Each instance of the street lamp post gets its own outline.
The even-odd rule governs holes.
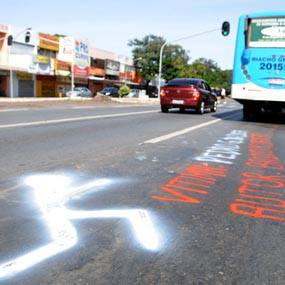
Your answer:
[[[182,40],[197,37],[206,34],[221,30],[220,29],[219,27],[219,29],[215,29],[206,31],[204,32],[193,34],[179,38],[178,39],[163,43],[163,44],[160,49],[159,66],[158,83],[158,88],[157,86],[158,92],[158,98],[160,98],[161,82],[162,65],[162,61],[163,53],[164,49],[167,44],[171,44]]]

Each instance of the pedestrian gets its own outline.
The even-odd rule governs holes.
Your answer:
[[[226,92],[225,88],[222,88],[221,91],[221,97],[224,98],[226,97]]]

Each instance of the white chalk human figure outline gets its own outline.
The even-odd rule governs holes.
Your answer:
[[[78,240],[77,232],[70,220],[74,220],[92,218],[123,218],[128,219],[132,227],[138,242],[145,248],[149,250],[157,250],[159,245],[158,236],[154,227],[148,211],[141,209],[93,210],[95,211],[87,211],[69,210],[64,204],[73,197],[91,190],[95,190],[103,186],[110,184],[110,180],[106,179],[95,180],[76,188],[69,187],[71,182],[67,177],[58,175],[37,175],[26,178],[26,184],[34,189],[36,201],[42,213],[48,227],[51,233],[52,242],[39,248],[27,253],[7,262],[0,264],[0,279],[12,277],[21,272],[33,266],[74,246]]]

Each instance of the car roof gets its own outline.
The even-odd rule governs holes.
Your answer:
[[[197,78],[175,78],[171,80],[170,80],[166,83],[166,87],[167,86],[181,85],[182,86],[186,84],[187,85],[192,85],[196,86],[200,84],[202,82],[206,82],[205,80]]]
[[[171,80],[168,81],[176,80],[174,81],[187,81],[200,82],[205,80],[198,78],[175,78]]]

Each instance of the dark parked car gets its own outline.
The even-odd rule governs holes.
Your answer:
[[[205,80],[201,79],[191,78],[177,78],[170,81],[163,87],[162,86],[160,95],[161,111],[167,113],[170,108],[179,108],[182,112],[186,109],[195,109],[198,113],[203,114],[208,107],[212,112],[216,112],[217,108],[217,97]]]
[[[118,88],[114,87],[106,87],[102,89],[99,93],[101,93],[103,95],[109,96],[118,97],[118,90],[119,92]]]

